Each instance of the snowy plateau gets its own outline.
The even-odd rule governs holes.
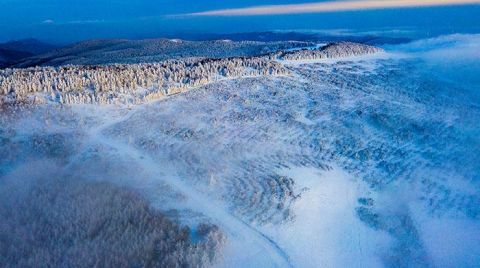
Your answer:
[[[69,65],[0,69],[0,266],[5,267],[414,267],[479,267],[480,257],[480,35],[449,35],[402,44],[377,47],[345,42],[322,45],[303,43],[274,44],[269,48],[245,50],[250,44],[227,41],[228,53],[207,57],[198,55],[163,59],[152,62],[104,62],[100,65],[79,65],[81,56]],[[53,59],[50,54],[49,62],[64,62],[65,58]]]

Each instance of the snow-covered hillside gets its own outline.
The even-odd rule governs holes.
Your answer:
[[[287,41],[264,42],[252,41],[236,41],[224,40],[202,41],[191,41],[176,39],[146,39],[144,40],[94,40],[82,42],[43,54],[28,58],[14,65],[14,67],[57,66],[70,64],[79,65],[116,64],[148,63],[166,60],[179,59],[191,57],[225,58],[239,56],[257,56],[274,52],[280,50],[308,46],[314,44],[311,42]]]
[[[360,44],[342,42],[327,45],[313,49],[307,49],[280,51],[259,56],[240,57],[221,59],[204,59],[190,58],[179,60],[173,60],[147,64],[131,64],[99,66],[66,66],[57,68],[45,67],[0,70],[0,104],[20,102],[27,103],[40,103],[51,101],[70,104],[89,103],[93,104],[134,103],[139,103],[178,93],[193,87],[207,84],[218,80],[244,77],[279,76],[288,75],[289,71],[276,60],[294,60],[331,59],[377,53],[383,51],[379,48]]]
[[[0,119],[0,183],[5,202],[0,202],[0,264],[29,263],[38,258],[44,263],[67,263],[80,253],[85,260],[103,260],[121,253],[111,254],[101,242],[128,239],[131,234],[155,234],[159,238],[140,250],[136,247],[126,249],[133,262],[118,265],[143,265],[145,259],[155,261],[163,256],[176,265],[231,267],[475,267],[480,261],[480,163],[479,152],[480,84],[475,80],[458,81],[458,70],[480,71],[475,55],[479,36],[454,36],[456,43],[448,39],[433,39],[402,46],[390,46],[384,54],[360,45],[369,55],[338,52],[343,45],[355,49],[350,43],[327,48],[336,55],[357,57],[320,59],[301,58],[311,50],[294,51],[289,60],[270,55],[259,58],[238,59],[240,63],[251,61],[266,62],[287,72],[272,76],[270,72],[227,77],[198,84],[195,89],[137,105],[111,105],[63,104],[53,99],[41,105],[3,104]],[[42,83],[65,73],[88,79],[76,66],[53,69],[6,70],[2,78],[3,84],[15,77],[41,77]],[[49,226],[53,224],[70,232],[46,237],[30,230],[33,226]],[[111,202],[129,203],[128,208],[142,206],[141,214],[130,208],[125,215],[110,212]],[[95,207],[113,215],[129,228],[118,228],[98,213],[85,213]],[[71,221],[73,215],[57,208],[69,201],[79,219],[72,228],[61,220]],[[93,73],[119,73],[124,65],[86,69]],[[94,200],[84,204],[48,190],[50,184],[61,192],[72,193],[76,200]],[[452,57],[447,66],[442,59],[462,47],[464,57]],[[151,226],[158,221],[168,222],[161,233]],[[18,207],[27,212],[18,218],[12,208]],[[38,241],[50,241],[59,247],[46,247]],[[81,87],[74,90],[84,95],[87,90]],[[38,93],[27,89],[23,97]],[[147,215],[152,221],[135,221]],[[62,259],[56,250],[69,253]],[[22,239],[13,239],[11,233],[20,234]],[[166,229],[170,239],[161,240]],[[135,245],[143,245],[140,238]]]

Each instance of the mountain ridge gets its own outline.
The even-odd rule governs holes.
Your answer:
[[[122,63],[151,63],[166,60],[192,57],[207,58],[222,58],[238,56],[257,56],[273,52],[284,49],[297,48],[313,45],[311,42],[295,41],[262,42],[258,41],[241,41],[221,40],[199,41],[192,41],[176,39],[157,38],[159,39],[143,39],[139,40],[119,39],[106,39],[88,40],[68,46],[43,54],[27,58],[10,67],[21,68],[40,66],[58,66],[71,64],[76,65],[96,65]]]
[[[0,43],[0,68],[5,68],[9,67],[22,60],[39,54],[46,53],[55,49],[58,48],[57,46],[40,41],[36,39],[31,38],[29,39],[25,39],[10,41],[4,43]]]
[[[220,80],[233,78],[267,76],[282,76],[290,74],[289,70],[282,64],[282,60],[308,60],[329,59],[370,54],[382,52],[381,48],[349,42],[340,42],[313,49],[307,48],[290,51],[278,51],[260,56],[220,58],[190,58],[162,61],[154,63],[100,65],[94,66],[70,65],[59,67],[34,67],[23,69],[10,69],[0,70],[0,104],[21,102],[34,103],[54,102],[70,104],[76,103],[93,104],[137,104],[182,92],[194,87],[200,86]]]

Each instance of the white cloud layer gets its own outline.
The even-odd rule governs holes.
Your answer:
[[[345,1],[331,1],[311,3],[280,5],[256,6],[234,9],[213,10],[188,14],[194,16],[243,16],[266,15],[291,14],[314,13],[321,13],[347,11],[366,10],[376,9],[399,8],[425,7],[434,6],[462,5],[473,4],[480,4],[480,0],[349,0]]]

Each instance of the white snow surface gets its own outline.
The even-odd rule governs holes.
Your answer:
[[[269,225],[264,228],[278,243],[281,247],[286,249],[293,263],[300,267],[382,267],[381,256],[382,249],[390,247],[391,239],[385,232],[373,230],[359,220],[355,213],[358,198],[369,192],[368,187],[362,183],[357,181],[350,175],[338,167],[326,172],[312,168],[297,168],[285,169],[282,173],[293,178],[301,185],[307,188],[301,199],[292,206],[297,216],[292,222],[278,227]]]

